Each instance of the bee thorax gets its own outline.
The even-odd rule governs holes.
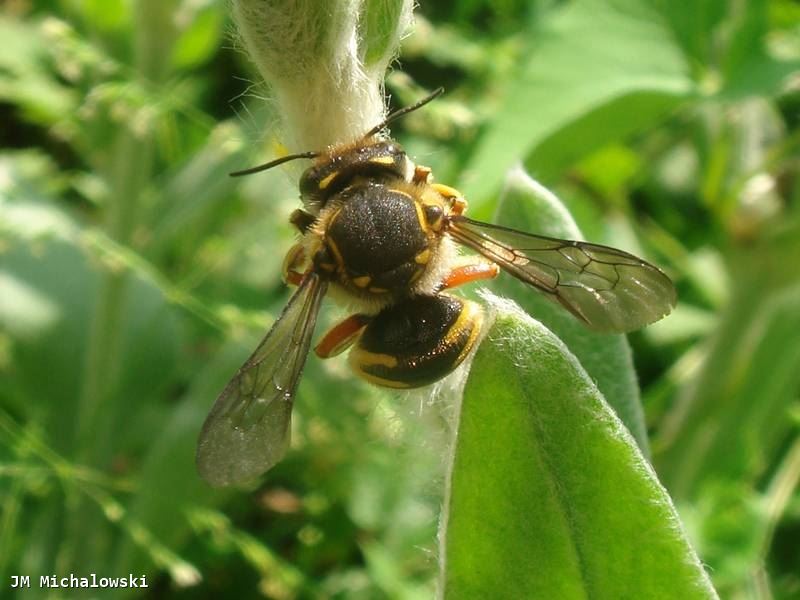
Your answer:
[[[400,181],[393,183],[379,183],[364,181],[348,187],[338,195],[323,228],[319,229],[325,251],[335,262],[335,275],[332,279],[352,294],[359,296],[384,296],[388,298],[406,296],[436,265],[443,236],[428,225],[426,209],[415,195],[415,187]]]

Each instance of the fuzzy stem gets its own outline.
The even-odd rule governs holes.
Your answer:
[[[290,151],[320,150],[332,144],[355,140],[382,119],[384,109],[381,90],[385,70],[396,52],[400,38],[410,26],[412,3],[408,0],[343,0],[333,3],[322,0],[232,0],[233,15],[244,46],[270,89],[282,121],[284,142]]]

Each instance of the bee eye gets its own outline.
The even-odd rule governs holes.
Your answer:
[[[301,195],[304,197],[308,195],[316,193],[318,190],[319,178],[318,169],[315,167],[311,167],[304,172],[300,178],[299,187]]]
[[[441,206],[437,205],[426,205],[424,209],[425,218],[429,225],[435,229],[441,222],[443,215],[443,210]]]

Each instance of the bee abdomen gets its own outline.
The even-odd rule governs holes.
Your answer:
[[[482,310],[476,303],[444,294],[429,296],[416,296],[385,309],[373,319],[364,331],[356,347],[351,351],[349,359],[354,372],[371,382],[385,387],[398,388],[413,388],[430,384],[449,374],[467,357],[477,341],[482,323]]]

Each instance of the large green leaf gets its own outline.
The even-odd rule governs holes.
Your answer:
[[[440,584],[445,599],[539,598],[567,600],[573,598],[716,598],[716,593],[684,534],[670,499],[628,433],[570,351],[546,328],[508,305],[498,304],[496,319],[475,357],[461,406],[442,535],[443,570]]]
[[[560,337],[577,358],[633,435],[643,452],[648,455],[647,435],[630,347],[624,335],[599,334],[590,331],[564,310],[530,287],[504,274],[493,287],[506,296],[512,298]],[[554,195],[529,177],[519,168],[509,174],[495,217],[496,223],[532,233],[566,239],[583,239],[580,231],[568,212]]]
[[[642,0],[579,0],[568,5],[531,34],[532,43],[527,56],[515,73],[513,81],[504,92],[504,97],[467,167],[474,177],[463,186],[468,190],[480,216],[487,217],[489,200],[499,186],[503,174],[521,156],[529,156],[528,163],[539,178],[539,168],[551,173],[610,141],[621,138],[658,121],[694,90],[686,62],[665,21]],[[543,150],[544,146],[558,153]]]

